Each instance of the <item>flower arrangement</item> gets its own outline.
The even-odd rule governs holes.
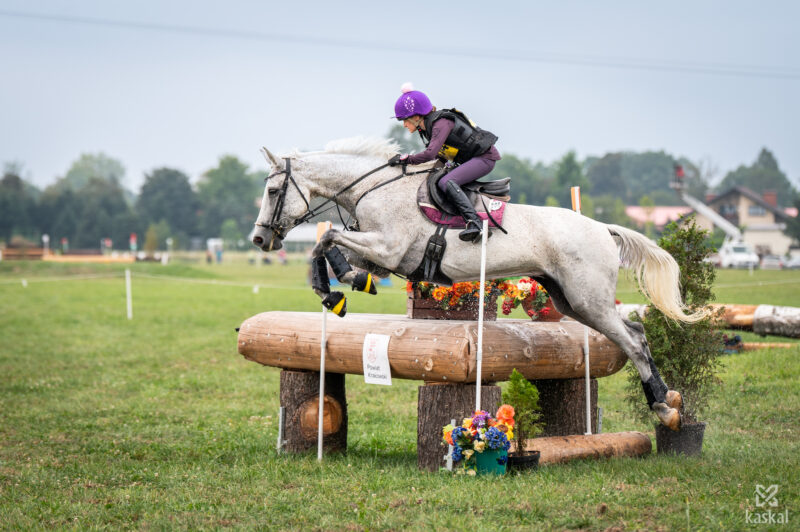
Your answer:
[[[504,280],[498,287],[502,292],[503,301],[502,306],[502,311],[504,315],[509,315],[514,308],[522,305],[529,317],[535,319],[539,316],[546,317],[550,310],[546,305],[550,297],[544,287],[529,277],[523,277],[515,282],[508,280]]]
[[[485,286],[484,301],[488,303],[498,298],[502,298],[502,313],[508,316],[514,308],[522,306],[528,315],[534,320],[540,317],[546,318],[550,312],[549,301],[549,295],[543,286],[530,277],[524,277],[516,280],[510,279],[500,279],[486,281]],[[410,296],[416,289],[423,298],[435,300],[440,308],[446,310],[459,310],[471,306],[476,308],[479,296],[480,282],[457,282],[450,286],[441,286],[426,282],[414,282],[408,281],[406,288]]]
[[[443,441],[447,444],[453,446],[451,456],[454,463],[463,461],[464,468],[474,474],[476,453],[481,453],[491,450],[508,450],[510,446],[510,440],[513,439],[514,413],[513,407],[503,404],[493,418],[488,411],[476,411],[472,417],[464,418],[461,426],[455,427],[449,424],[443,428]],[[508,456],[503,456],[497,460],[504,464]]]
[[[459,282],[455,283],[451,286],[440,286],[432,283],[424,282],[415,282],[407,281],[407,292],[411,295],[416,287],[424,298],[431,298],[437,301],[442,309],[458,310],[465,306],[477,304],[480,290],[480,283],[476,281],[472,282]],[[492,301],[501,295],[502,291],[499,287],[500,281],[486,281],[485,286],[484,302]]]

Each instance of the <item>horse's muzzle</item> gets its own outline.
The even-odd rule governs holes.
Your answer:
[[[252,241],[255,246],[266,252],[282,249],[282,240],[272,229],[257,225],[253,235]]]

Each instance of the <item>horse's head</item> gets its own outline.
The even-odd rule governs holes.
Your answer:
[[[252,241],[254,245],[265,251],[279,250],[282,246],[282,242],[288,231],[296,225],[296,221],[309,211],[309,191],[297,174],[293,173],[292,158],[281,160],[263,147],[262,152],[273,169],[267,180],[258,217],[256,221]]]

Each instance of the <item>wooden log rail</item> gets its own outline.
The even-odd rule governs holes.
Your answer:
[[[413,320],[401,315],[348,314],[344,318],[327,319],[327,343],[326,370],[335,373],[363,374],[362,352],[364,337],[367,333],[390,335],[388,350],[392,378],[415,379],[431,382],[474,383],[476,379],[477,322],[466,321]],[[502,320],[484,323],[482,377],[483,382],[506,381],[514,367],[528,379],[574,379],[584,377],[583,336],[584,326],[576,322],[542,323],[525,320]],[[273,311],[259,314],[248,319],[240,326],[237,350],[246,358],[264,365],[294,370],[319,370],[321,318],[319,313]],[[617,372],[623,367],[627,359],[623,352],[604,336],[590,329],[590,376],[603,377]]]
[[[795,307],[763,305],[725,304],[712,304],[708,306],[715,310],[724,308],[720,321],[723,327],[752,331],[763,336],[774,335],[800,339],[800,308]],[[621,304],[616,306],[619,313],[626,319],[632,311],[642,316],[648,306],[635,304]]]

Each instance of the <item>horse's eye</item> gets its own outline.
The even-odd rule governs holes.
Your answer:
[[[274,196],[278,194],[278,189],[271,189],[267,191],[269,196]]]

